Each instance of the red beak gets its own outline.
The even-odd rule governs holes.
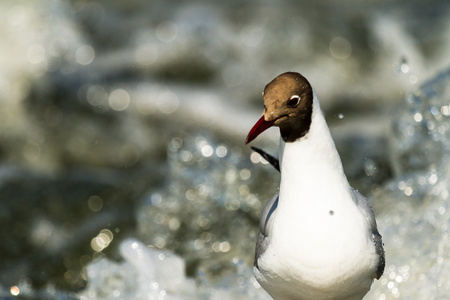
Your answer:
[[[265,121],[264,116],[262,116],[256,123],[250,131],[246,139],[245,144],[247,144],[251,142],[253,140],[260,134],[272,126],[275,120],[271,121]]]

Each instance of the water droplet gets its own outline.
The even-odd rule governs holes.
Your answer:
[[[103,205],[103,199],[100,197],[96,195],[92,195],[94,196],[89,197],[88,202],[88,206],[91,211],[96,212],[100,211],[102,209]]]
[[[216,155],[221,158],[225,157],[226,156],[228,151],[226,147],[222,145],[221,145],[216,148]]]
[[[399,65],[398,63],[397,71],[400,73],[406,74],[410,69],[407,63],[407,59],[404,57],[403,56],[400,60]]]
[[[413,84],[417,83],[418,79],[416,75],[415,74],[411,74],[408,78],[410,83]]]
[[[430,110],[432,114],[436,116],[437,115],[439,114],[439,110],[436,106],[432,106]]]
[[[406,187],[404,191],[404,194],[407,196],[411,196],[413,192],[413,191],[412,187]]]
[[[443,106],[442,106],[440,110],[443,115],[446,116],[450,116],[450,105],[445,105]]]
[[[352,51],[352,47],[349,41],[346,39],[342,37],[335,37],[330,41],[329,50],[330,52],[333,57],[342,60],[348,59],[350,56]]]
[[[128,107],[130,103],[130,97],[128,93],[128,92],[123,89],[116,89],[110,94],[108,99],[109,105],[113,110],[118,111],[122,111],[128,108]]]
[[[211,145],[205,145],[201,148],[201,152],[204,157],[208,157],[213,156],[211,155],[215,152],[214,151]]]
[[[20,294],[20,290],[19,287],[15,286],[12,286],[10,289],[10,291],[11,295],[16,296],[18,296]]]
[[[95,52],[94,48],[89,45],[83,45],[78,48],[75,54],[76,61],[80,64],[82,65],[86,65],[91,64],[95,57]]]
[[[376,173],[377,169],[376,164],[372,159],[368,159],[365,163],[364,168],[365,166],[365,172],[367,176],[372,176]]]
[[[192,160],[193,156],[191,152],[186,150],[185,150],[180,153],[180,157],[183,162],[188,162]]]
[[[261,155],[255,152],[254,152],[250,155],[250,159],[252,163],[256,164],[261,162]]]
[[[405,64],[401,64],[400,66],[400,70],[402,73],[406,73],[409,72],[409,66]]]
[[[413,115],[415,116],[413,117],[416,122],[421,122],[423,118],[422,114],[421,113],[417,113]]]
[[[437,183],[438,179],[437,173],[436,175],[435,173],[431,175],[430,176],[428,180],[429,184],[433,185]]]
[[[156,31],[156,35],[159,40],[163,42],[170,42],[174,41],[177,37],[178,33],[178,28],[176,24],[169,22],[162,22],[157,26]]]
[[[169,144],[169,149],[172,151],[177,151],[183,144],[183,140],[181,138],[177,137],[174,137]]]
[[[246,180],[250,178],[251,174],[250,170],[246,169],[242,169],[240,172],[240,176],[242,180]]]

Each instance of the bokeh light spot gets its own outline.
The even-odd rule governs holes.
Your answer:
[[[102,209],[103,205],[103,199],[100,197],[96,195],[92,195],[94,196],[89,197],[88,202],[88,206],[91,211],[96,212],[97,212]]]
[[[12,286],[10,289],[10,291],[11,295],[16,296],[18,296],[20,294],[20,290],[19,287],[15,286]]]
[[[110,230],[106,229],[102,229],[99,234],[91,240],[91,247],[94,251],[99,252],[100,252],[109,246],[109,245],[113,239],[113,234]]]
[[[331,41],[329,47],[330,52],[333,57],[342,60],[348,59],[350,56],[352,51],[352,47],[348,40],[342,37],[334,37]]]
[[[163,42],[170,42],[174,41],[177,37],[178,33],[178,28],[175,23],[169,22],[162,22],[157,26],[156,31],[156,35],[159,40]]]
[[[128,93],[128,92],[123,89],[115,89],[109,96],[109,105],[113,110],[118,111],[122,111],[128,108],[128,107],[130,103],[130,97]]]
[[[95,50],[89,45],[82,45],[84,46],[80,46],[77,50],[75,56],[77,62],[82,65],[86,65],[91,64],[95,57]]]
[[[226,147],[223,145],[219,145],[216,149],[216,155],[221,158],[225,157],[226,156],[228,151]]]
[[[208,157],[213,156],[211,155],[215,152],[214,151],[211,145],[205,145],[201,148],[201,152],[204,157]]]
[[[108,101],[108,96],[106,91],[103,86],[97,85],[92,85],[87,89],[86,96],[88,103],[93,106],[97,107],[101,106],[102,107],[107,107]]]

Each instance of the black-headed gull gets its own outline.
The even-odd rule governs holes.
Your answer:
[[[263,93],[264,105],[264,113],[248,134],[246,145],[269,127],[276,126],[280,128],[279,168],[281,172],[280,192],[270,200],[263,210],[260,221],[260,232],[256,247],[254,273],[261,286],[276,300],[361,300],[369,290],[375,277],[379,279],[384,270],[385,262],[382,238],[378,231],[373,211],[364,196],[350,186],[344,173],[340,158],[320,107],[318,98],[309,82],[300,73],[288,72],[278,76],[266,86]],[[272,163],[276,168],[278,162],[272,158]]]

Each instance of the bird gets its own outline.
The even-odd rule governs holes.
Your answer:
[[[287,72],[278,76],[266,85],[263,92],[264,108],[263,114],[250,131],[244,144],[249,143],[272,125],[280,128],[279,160],[257,148],[253,148],[270,162],[281,174],[279,191],[266,204],[261,214],[259,226],[259,235],[257,239],[253,272],[257,280],[274,300],[360,300],[366,295],[375,279],[380,279],[385,269],[385,255],[383,247],[382,237],[379,232],[373,210],[364,196],[350,186],[344,172],[342,163],[320,106],[318,97],[308,80],[298,72]]]

